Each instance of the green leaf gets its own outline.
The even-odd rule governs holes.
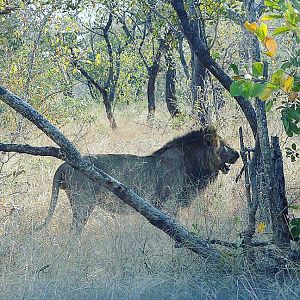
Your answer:
[[[262,21],[267,21],[276,19],[280,19],[284,17],[283,16],[278,14],[274,14],[270,15],[265,15],[259,19]]]
[[[291,28],[287,26],[282,26],[277,28],[273,31],[273,35],[283,34],[282,33],[292,30],[291,29]]]
[[[273,84],[268,82],[266,85],[266,88],[260,93],[259,97],[262,101],[266,101],[271,95],[273,92],[274,91],[278,90],[279,89],[278,86],[277,86]]]
[[[256,83],[251,87],[250,96],[251,97],[259,97],[265,89],[267,85],[267,83]]]
[[[267,24],[263,24],[265,23],[261,24],[260,29],[261,27],[261,31],[262,33],[264,38],[266,38],[268,35],[268,28]]]
[[[299,210],[300,208],[300,206],[298,205],[289,205],[288,207],[295,210]]]
[[[252,72],[253,76],[257,78],[263,76],[264,66],[262,62],[253,62],[252,65]]]
[[[289,229],[291,234],[293,238],[298,238],[300,235],[300,219],[298,218],[294,218],[296,219],[291,220],[289,224]]]
[[[265,0],[264,2],[265,6],[267,6],[273,9],[279,10],[280,8],[278,4],[276,2],[268,0]]]
[[[285,79],[285,74],[283,70],[281,69],[276,70],[272,75],[271,78],[271,82],[276,85],[278,86],[282,86]]]
[[[297,120],[295,121],[300,121],[300,112],[292,108],[290,108],[287,110],[288,116],[291,119]]]
[[[294,143],[291,145],[292,149],[296,151],[296,147],[297,148],[295,143]]]
[[[245,98],[246,99],[247,99],[251,97],[251,92],[253,88],[253,82],[249,80],[247,80],[247,82],[246,80],[242,86],[242,89],[241,96]]]
[[[290,121],[287,114],[287,112],[284,108],[281,113],[282,115],[281,120],[282,118],[283,125],[286,132],[289,137],[292,137],[293,135],[293,133],[290,128]]]
[[[300,127],[298,127],[295,123],[291,122],[290,121],[289,127],[290,125],[290,131],[291,131],[296,134],[299,135],[300,133]]]
[[[270,100],[266,102],[265,107],[266,112],[272,111],[270,110],[272,109],[274,105],[274,101],[272,100]]]
[[[268,35],[268,28],[267,24],[264,23],[262,24],[257,28],[256,33],[262,43]]]
[[[291,68],[293,65],[292,61],[289,61],[285,63],[281,66],[281,69],[285,70],[286,69]]]
[[[235,75],[239,75],[239,71],[238,66],[232,63],[233,64],[230,64],[229,68],[231,68],[235,74]]]
[[[234,81],[230,87],[230,93],[233,97],[237,96],[241,96],[242,90],[243,90],[243,86],[245,82],[245,80],[237,80],[239,81]]]

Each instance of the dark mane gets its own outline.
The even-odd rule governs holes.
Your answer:
[[[159,156],[165,152],[167,150],[174,148],[183,148],[183,149],[189,146],[197,145],[198,146],[205,145],[203,144],[204,140],[203,137],[208,134],[212,135],[216,135],[216,129],[212,127],[208,127],[208,128],[192,131],[182,136],[174,138],[174,139],[166,144],[161,148],[154,152],[153,152],[151,156]]]

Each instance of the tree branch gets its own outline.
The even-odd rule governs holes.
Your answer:
[[[30,145],[24,144],[26,145],[18,144],[8,144],[0,143],[0,151],[5,152],[12,152],[23,153],[38,156],[50,156],[55,157],[59,159],[65,160],[66,156],[60,148],[52,147],[35,147]]]

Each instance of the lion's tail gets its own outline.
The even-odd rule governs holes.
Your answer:
[[[54,175],[52,187],[52,192],[51,199],[48,211],[48,214],[44,222],[40,225],[35,228],[36,232],[37,231],[41,229],[49,224],[53,215],[55,211],[58,199],[58,195],[61,188],[64,180],[64,175],[63,177],[64,171],[64,164],[62,164],[56,171],[55,175]]]

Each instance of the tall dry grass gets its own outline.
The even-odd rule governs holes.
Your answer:
[[[0,299],[299,299],[300,289],[296,272],[283,283],[269,277],[247,270],[238,249],[228,254],[224,265],[214,266],[204,259],[182,248],[174,248],[174,243],[168,236],[151,226],[147,221],[137,214],[122,216],[115,216],[97,208],[93,213],[80,240],[74,239],[68,232],[71,219],[70,206],[64,193],[60,194],[58,206],[51,223],[46,229],[35,233],[32,228],[43,221],[48,209],[53,174],[60,162],[53,158],[43,158],[24,155],[16,155],[3,166],[0,175],[0,209],[0,261]],[[91,124],[84,123],[74,120],[60,128],[76,145],[82,153],[127,153],[145,155],[157,149],[172,138],[191,129],[191,124],[185,124],[178,130],[171,127],[164,108],[159,107],[157,119],[151,128],[145,122],[146,111],[137,105],[138,107],[116,111],[119,129],[113,133],[109,128],[102,109],[96,106],[91,113],[97,120]],[[191,207],[180,212],[178,220],[190,230],[204,238],[217,238],[225,240],[237,241],[239,232],[245,227],[246,207],[243,180],[236,183],[235,178],[241,168],[241,160],[231,168],[229,175],[220,175],[217,181],[209,186],[193,203]],[[238,126],[245,122],[235,107],[229,107],[221,114],[218,127],[220,134],[233,146],[238,149]],[[289,201],[299,201],[299,163],[286,162],[286,176]],[[49,144],[49,140],[28,124],[28,143],[39,145]],[[271,131],[281,136],[282,146],[285,142],[283,130],[273,115],[271,115]],[[250,142],[250,131],[246,128],[246,141]],[[8,132],[2,130],[0,134],[1,140]]]

